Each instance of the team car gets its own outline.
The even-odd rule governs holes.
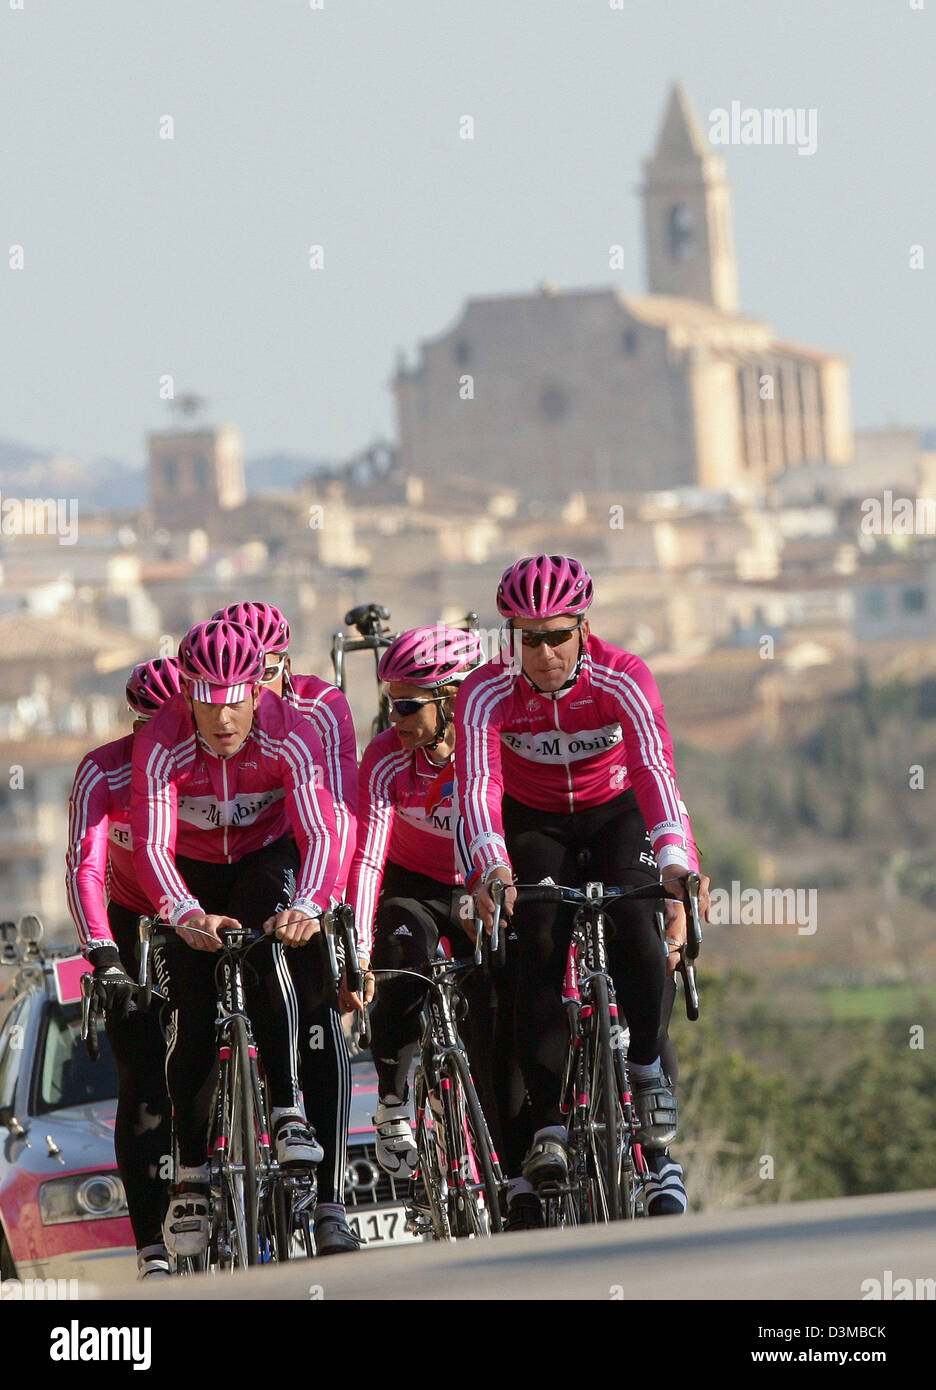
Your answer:
[[[12,923],[0,923],[0,964],[12,978],[0,1005],[0,1265],[3,1279],[66,1276],[104,1283],[135,1276],[135,1252],[123,1185],[116,1168],[113,1139],[117,1083],[116,1066],[102,1036],[100,1060],[92,1064],[81,1038],[80,976],[89,967],[74,947],[42,948],[40,919],[27,913],[16,928]]]

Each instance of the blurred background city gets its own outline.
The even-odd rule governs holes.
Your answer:
[[[551,217],[575,241],[577,105],[607,87],[608,46],[634,64],[613,3],[575,26],[553,5],[518,5],[530,32],[509,26],[509,51],[556,65],[559,121],[542,117],[558,161],[551,196],[540,163],[528,175],[522,142],[481,198],[424,177],[439,153],[391,76],[383,111],[402,128],[393,171],[420,239],[353,246],[330,228],[329,199],[353,201],[355,138],[336,152],[337,113],[309,98],[332,147],[313,216],[298,217],[290,251],[316,286],[356,255],[379,332],[359,299],[330,359],[328,314],[341,314],[340,294],[308,312],[308,361],[292,359],[284,383],[275,346],[279,305],[295,342],[289,287],[262,298],[249,259],[231,271],[230,225],[217,247],[231,278],[208,335],[188,334],[185,313],[137,335],[135,292],[100,193],[127,174],[124,146],[98,145],[100,187],[69,184],[87,257],[97,227],[99,300],[87,300],[82,256],[52,268],[48,162],[31,178],[20,138],[7,236],[11,330],[0,407],[0,916],[38,911],[55,937],[70,932],[63,881],[67,799],[79,757],[129,728],[122,687],[134,661],[171,653],[184,630],[231,600],[261,599],[281,607],[291,623],[293,669],[331,677],[330,642],[349,608],[369,600],[387,606],[392,630],[477,614],[493,630],[497,577],[520,554],[563,551],[585,561],[597,583],[592,628],[647,660],[664,696],[682,790],[713,885],[818,890],[817,929],[732,922],[708,930],[702,958],[703,1022],[679,1024],[685,1162],[695,1203],[712,1206],[931,1184],[936,1120],[933,778],[936,772],[936,411],[933,404],[932,185],[916,53],[932,41],[932,17],[906,10],[881,19],[837,3],[782,43],[765,6],[727,4],[704,23],[683,4],[630,23],[632,44],[656,46],[633,92],[589,116],[605,147],[604,218],[589,222],[591,273],[527,232]],[[463,76],[446,108],[448,160],[478,162],[504,107],[523,112],[549,97],[525,65],[505,70],[502,54],[489,90]],[[178,53],[158,37],[146,139],[170,162],[213,111],[194,86],[198,65],[180,30]],[[880,164],[859,120],[863,76],[887,44],[908,67],[902,95],[917,125],[894,102],[874,126],[894,163]],[[162,241],[161,284],[178,262],[181,302],[207,253],[190,254],[166,170],[147,176]],[[267,105],[231,211],[283,194],[285,129],[271,135]],[[306,53],[313,74],[335,44],[350,82],[354,37],[379,42],[359,5],[340,18],[328,7],[301,20],[321,28]],[[711,107],[694,94],[779,112],[773,139],[714,144]],[[443,280],[445,227],[464,218],[483,246],[485,218],[519,245],[503,264],[449,243],[453,272]],[[198,219],[243,171],[233,157],[216,170],[204,155],[183,174]],[[376,703],[371,659],[348,657],[348,689],[362,747]],[[55,66],[62,37],[14,34],[35,67]],[[104,3],[88,11],[115,44],[134,22]],[[258,339],[270,373],[216,367]],[[83,99],[94,107],[104,68],[76,29],[85,56]],[[816,152],[795,148],[797,110],[818,111]],[[449,19],[474,79],[484,67],[462,20]],[[110,325],[106,360],[82,343],[96,314]],[[65,357],[79,380],[56,416],[56,373]],[[857,254],[843,228],[867,217],[876,231]],[[402,18],[395,42],[434,19],[422,4]],[[246,34],[249,5],[206,9]],[[445,46],[445,20],[418,61],[420,73]],[[488,43],[498,36],[497,7],[478,7]],[[277,433],[276,408],[290,389],[299,405]],[[757,52],[774,74],[751,80],[744,58]],[[67,152],[67,105],[59,94],[55,128]],[[271,16],[270,53],[287,43]],[[421,282],[408,310],[400,282]],[[268,240],[257,260],[287,254]],[[370,201],[389,198],[385,171]]]

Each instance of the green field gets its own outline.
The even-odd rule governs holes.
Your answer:
[[[905,984],[885,985],[873,986],[827,988],[821,992],[822,1008],[834,1022],[863,1021],[881,1023],[899,1017],[907,1017],[913,1013],[914,1005],[920,1001],[920,992]]]

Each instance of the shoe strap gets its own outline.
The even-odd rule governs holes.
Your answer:
[[[568,1155],[567,1146],[557,1139],[550,1138],[536,1141],[532,1146],[526,1161],[543,1154],[557,1154],[567,1159]]]
[[[403,1136],[407,1134],[412,1138],[412,1129],[409,1117],[399,1116],[391,1119],[381,1121],[378,1125],[376,1117],[372,1118],[377,1131],[382,1137],[394,1137]]]
[[[274,1141],[284,1138],[298,1138],[303,1142],[308,1142],[315,1139],[315,1132],[311,1125],[300,1117],[292,1116],[281,1116],[274,1129]]]

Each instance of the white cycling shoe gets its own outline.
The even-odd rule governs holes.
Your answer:
[[[207,1250],[210,1228],[210,1196],[208,1188],[202,1184],[184,1183],[171,1192],[163,1226],[163,1233],[166,1249],[177,1258],[196,1258]]]
[[[273,1143],[277,1164],[286,1171],[298,1171],[317,1165],[324,1159],[324,1152],[315,1135],[315,1131],[301,1115],[285,1114],[279,1116],[273,1127]]]
[[[170,1277],[171,1271],[168,1255],[165,1248],[156,1248],[150,1247],[147,1253],[137,1252],[138,1281]]]
[[[413,1174],[418,1166],[418,1153],[405,1103],[389,1097],[378,1101],[377,1114],[373,1118],[376,1130],[376,1156],[378,1164],[387,1174],[407,1178]]]

